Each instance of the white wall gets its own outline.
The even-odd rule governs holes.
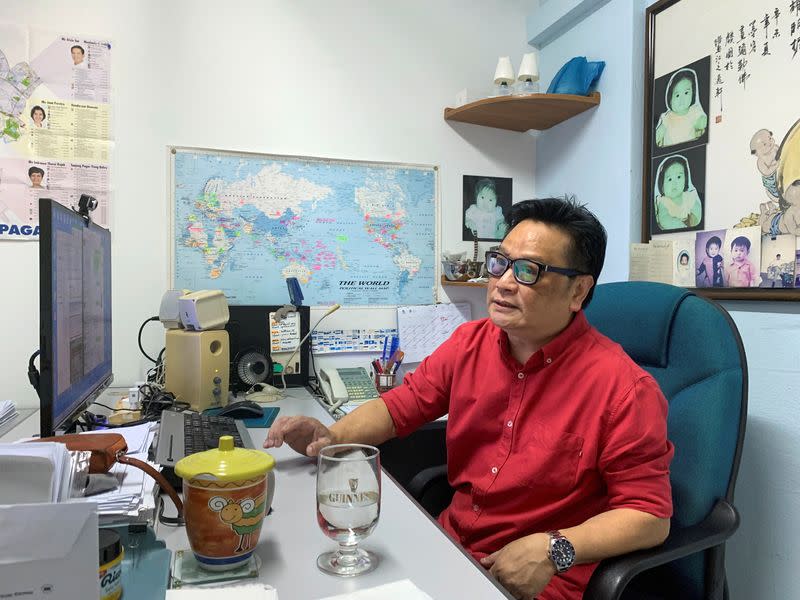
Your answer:
[[[741,528],[727,544],[727,570],[732,600],[797,598],[800,585],[800,545],[800,406],[800,303],[726,302],[725,306],[740,329],[748,358],[750,382],[747,430],[735,499],[742,518]],[[542,79],[547,84],[556,69],[571,56],[584,54],[591,59],[603,59],[608,62],[601,85],[602,103],[593,115],[580,116],[541,136],[537,144],[536,193],[572,191],[589,204],[608,228],[610,241],[603,281],[627,280],[628,270],[627,245],[641,237],[641,162],[644,8],[654,0],[614,0],[541,51]]]
[[[459,89],[488,90],[498,55],[512,55],[516,64],[525,50],[525,17],[533,2],[518,0],[488,3],[477,0],[413,1],[408,2],[239,0],[223,2],[180,0],[83,1],[78,12],[74,5],[53,0],[4,0],[0,5],[0,21],[58,27],[59,32],[109,36],[113,41],[112,79],[116,142],[112,166],[116,193],[112,216],[113,246],[113,360],[117,384],[130,385],[147,365],[135,346],[138,326],[157,311],[161,293],[167,286],[167,242],[166,145],[183,145],[257,152],[439,165],[442,203],[441,248],[470,249],[461,239],[462,174],[514,177],[514,199],[532,196],[534,145],[532,136],[461,124],[451,125],[443,120],[443,107],[452,105]],[[34,407],[38,402],[26,379],[27,358],[38,346],[38,281],[36,244],[8,243],[0,245],[3,291],[0,327],[5,343],[0,346],[3,389],[0,395]],[[327,325],[357,327],[369,322],[343,310],[332,316]],[[145,333],[145,346],[154,354],[164,341],[160,326],[151,324]],[[485,313],[482,294],[467,295],[477,314]],[[375,315],[376,325],[385,324],[389,310]]]

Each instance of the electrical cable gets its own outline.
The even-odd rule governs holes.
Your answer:
[[[342,307],[338,303],[331,306],[328,310],[317,322],[301,340],[299,344],[294,349],[285,363],[281,372],[281,377],[282,389],[286,389],[287,385],[285,380],[286,366],[290,364],[292,359],[300,349],[305,341],[309,338],[323,320],[328,316],[340,308]]]
[[[142,354],[149,360],[154,363],[157,363],[157,360],[152,358],[144,349],[142,345],[142,333],[147,323],[160,320],[159,316],[152,316],[143,322],[139,329],[137,338],[138,342],[138,346]]]

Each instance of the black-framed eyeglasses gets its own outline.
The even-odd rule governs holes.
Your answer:
[[[523,285],[534,285],[542,272],[552,272],[568,276],[586,275],[587,273],[573,269],[550,266],[531,259],[524,258],[512,259],[497,251],[487,251],[485,255],[485,264],[489,275],[499,278],[510,268],[516,281]]]

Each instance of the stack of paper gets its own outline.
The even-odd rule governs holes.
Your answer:
[[[51,502],[66,501],[69,497],[72,480],[72,472],[70,455],[64,444],[48,442],[27,444],[0,444],[0,478],[4,482],[0,489],[0,504]]]
[[[221,597],[221,595],[235,597],[240,600],[278,600],[277,591],[271,586],[264,584],[250,584],[230,586],[229,583],[219,587],[214,586],[201,588],[195,587],[167,590],[166,595],[166,600],[215,600]],[[220,587],[224,587],[224,593],[221,594]]]
[[[131,465],[116,463],[109,473],[117,479],[118,486],[110,491],[83,498],[77,499],[97,503],[101,525],[123,522],[138,522],[147,520],[153,515],[155,508],[155,480],[141,470]],[[116,429],[111,432],[121,434],[125,438],[128,449],[127,455],[140,460],[147,462],[157,470],[161,470],[161,466],[148,461],[148,451],[158,428],[158,423],[148,423],[137,426]],[[109,433],[109,430],[100,430],[93,433]]]
[[[17,414],[15,404],[11,401],[5,400],[7,401],[0,401],[0,426],[14,418]]]

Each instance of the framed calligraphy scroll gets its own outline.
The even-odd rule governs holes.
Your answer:
[[[800,300],[800,102],[800,0],[729,0],[721,3],[704,0],[660,0],[646,10],[643,172],[643,242],[676,240],[674,247],[681,249],[678,265],[701,294],[720,299]]]

